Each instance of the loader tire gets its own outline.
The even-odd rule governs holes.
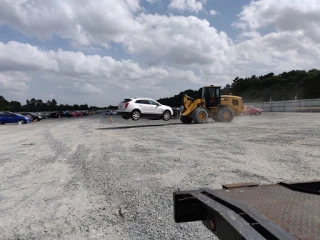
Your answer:
[[[181,116],[180,119],[182,123],[188,124],[192,123],[193,120],[191,120],[193,119],[185,116]]]
[[[195,123],[200,124],[206,123],[208,118],[208,113],[205,109],[201,108],[198,108],[194,110],[192,114],[192,119],[193,119]]]
[[[216,121],[221,122],[230,122],[232,121],[234,117],[234,113],[231,109],[226,107],[223,107],[218,110],[217,115],[215,119]]]

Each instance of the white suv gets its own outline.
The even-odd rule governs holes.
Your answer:
[[[163,105],[152,99],[148,98],[128,98],[123,101],[119,104],[117,113],[121,115],[125,119],[129,119],[130,117],[134,120],[136,121],[140,119],[142,117],[147,117],[155,119],[156,118],[161,118],[166,121],[168,121],[171,117],[173,115],[173,111],[171,107],[164,105]]]

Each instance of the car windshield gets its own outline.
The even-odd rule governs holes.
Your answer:
[[[120,103],[126,103],[131,101],[131,99],[125,99]]]

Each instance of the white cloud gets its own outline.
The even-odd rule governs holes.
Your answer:
[[[3,71],[42,71],[70,77],[85,79],[89,79],[88,81],[95,82],[95,79],[100,79],[101,77],[108,78],[104,80],[110,83],[114,78],[132,81],[138,81],[152,76],[156,78],[166,76],[167,72],[165,70],[153,67],[145,69],[143,69],[136,63],[130,60],[117,61],[111,57],[108,56],[102,57],[98,55],[86,55],[81,52],[65,51],[61,50],[55,51],[48,51],[42,50],[37,47],[12,41],[5,44],[0,42],[0,69]],[[9,62],[10,66],[6,63]]]
[[[214,16],[218,14],[218,12],[212,9],[211,11],[210,9],[210,15]]]
[[[15,95],[19,95],[19,94],[27,92],[28,88],[28,87],[26,84],[26,82],[30,81],[30,78],[25,74],[21,72],[0,72],[0,89],[3,91],[7,91]]]
[[[22,44],[13,41],[6,44],[0,42],[0,71],[26,71],[42,69],[55,70],[57,69],[57,62],[52,59],[48,55],[41,51],[39,49],[28,44]]]
[[[317,42],[320,42],[320,0],[314,0],[305,1],[295,0],[284,0],[280,1],[274,0],[261,0],[259,1],[253,1],[248,5],[244,7],[242,12],[239,15],[239,20],[233,24],[236,27],[241,29],[246,32],[249,31],[257,31],[268,28],[273,29],[277,32],[294,32],[299,31],[303,32],[305,36]]]
[[[55,99],[56,97],[56,95],[52,93],[53,94],[47,94],[43,95],[44,99]]]
[[[93,1],[79,0],[71,0],[67,1],[61,0],[48,0],[44,1],[40,0],[1,0],[0,15],[0,25],[5,24],[16,29],[26,35],[32,37],[34,36],[40,39],[45,39],[57,36],[70,40],[76,45],[86,45],[97,44],[106,46],[109,41],[120,42],[127,35],[140,31],[140,26],[134,21],[133,14],[141,9],[138,0],[97,0]]]
[[[209,22],[206,20],[202,20],[196,17],[192,16],[187,17],[177,16],[149,15],[141,14],[136,20],[143,26],[146,33],[142,35],[138,34],[135,34],[129,37],[124,44],[126,47],[128,52],[132,54],[151,53],[154,61],[184,65],[203,64],[214,64],[218,59],[223,58],[224,52],[228,50],[232,44],[232,42],[224,32],[218,32],[215,28],[211,27]]]
[[[175,76],[170,76],[175,70],[174,68],[167,69],[156,67],[142,68],[139,64],[131,60],[126,60],[118,61],[108,56],[102,57],[98,55],[86,55],[81,52],[63,51],[64,50],[52,51],[45,51],[29,44],[24,44],[16,42],[10,42],[6,44],[0,42],[1,49],[0,54],[0,68],[2,72],[0,82],[1,90],[10,91],[26,91],[28,88],[26,84],[31,75],[48,82],[54,83],[57,87],[73,94],[91,95],[102,94],[111,87],[116,88],[120,91],[139,91],[139,89],[150,90],[157,86],[163,81]],[[19,49],[15,54],[11,54],[15,49]],[[5,64],[6,60],[10,63],[10,67]],[[32,56],[32,64],[29,63],[30,56]],[[186,78],[185,82],[192,80],[191,78]],[[177,70],[181,74],[185,71]],[[18,74],[19,70],[24,73]]]
[[[157,3],[161,1],[159,0],[145,0],[148,2],[152,4],[156,3],[157,1]]]
[[[270,71],[281,72],[296,69],[311,69],[316,67],[319,68],[320,44],[316,44],[302,33],[293,33],[283,32],[281,33],[272,33],[261,37],[257,37],[251,40],[248,40],[238,44],[237,46],[235,58],[238,59],[238,63],[248,70],[254,66],[258,67],[256,70],[262,69],[270,69]]]
[[[172,68],[173,69],[169,69],[170,73],[170,77],[174,79],[180,79],[187,80],[194,83],[199,83],[201,80],[197,77],[193,71],[189,70],[180,70]]]
[[[88,83],[76,83],[75,82],[74,87],[76,90],[76,94],[85,95],[94,95],[98,94],[99,95],[103,94],[103,91],[99,88],[95,87]]]
[[[142,9],[140,5],[140,0],[124,0],[125,2],[132,11],[134,12],[138,11]]]
[[[203,10],[203,4],[207,3],[206,2],[206,1],[188,0],[171,0],[170,5],[169,3],[169,8],[181,11],[187,11],[194,12],[198,13],[199,11]]]

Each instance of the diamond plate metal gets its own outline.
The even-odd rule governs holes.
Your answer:
[[[278,185],[263,185],[258,187],[248,187],[225,190],[217,190],[215,191],[229,198],[245,205],[258,211],[266,217],[284,229],[299,240],[320,240],[320,195],[305,193],[291,190],[285,187]]]

